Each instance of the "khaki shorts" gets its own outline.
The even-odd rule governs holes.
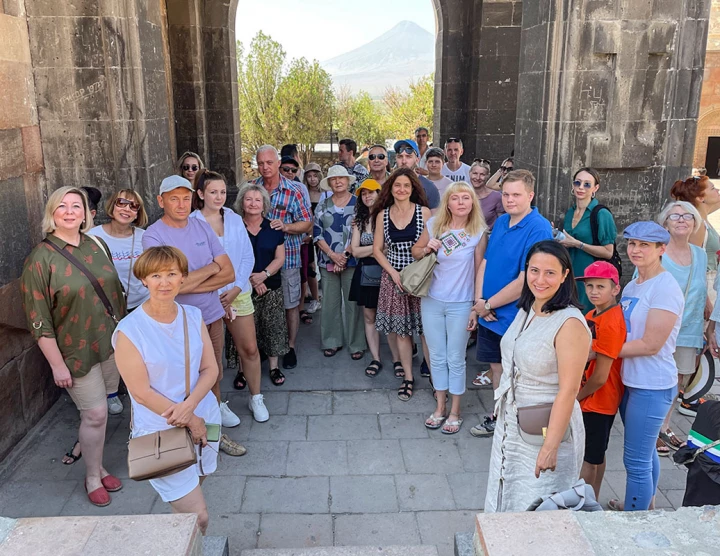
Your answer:
[[[286,310],[293,309],[299,306],[301,294],[301,273],[300,268],[290,269],[283,268],[281,271],[282,286],[284,302],[284,307]]]
[[[674,358],[679,375],[690,375],[694,373],[696,369],[696,360],[698,349],[691,347],[676,347]]]
[[[252,315],[254,312],[254,306],[252,300],[252,291],[248,291],[239,294],[235,299],[231,305],[231,310],[233,316],[231,320],[234,320],[234,318]]]
[[[107,405],[107,395],[115,393],[118,391],[120,376],[115,361],[114,353],[105,361],[97,364],[92,367],[88,374],[82,377],[72,379],[73,386],[67,389],[68,393],[79,411],[84,411]]]

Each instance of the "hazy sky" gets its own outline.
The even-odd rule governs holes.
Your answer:
[[[252,38],[261,30],[283,46],[288,60],[301,57],[323,61],[356,48],[370,41],[404,20],[412,21],[435,34],[435,16],[431,0],[409,0],[402,2],[387,1],[358,3],[346,0],[239,0],[236,23],[236,37],[247,48]]]

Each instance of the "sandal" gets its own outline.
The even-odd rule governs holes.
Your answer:
[[[299,316],[300,320],[305,324],[312,324],[313,322],[313,317],[305,310],[301,311],[300,310]]]
[[[678,450],[682,445],[682,441],[676,436],[672,430],[668,428],[667,430],[659,432],[659,437],[665,444],[669,448],[674,451]]]
[[[269,370],[269,375],[272,382],[275,386],[279,386],[284,384],[285,378],[284,374],[280,370],[279,368]]]
[[[428,418],[425,422],[425,427],[429,429],[434,430],[440,428],[447,417],[443,415],[437,418],[434,411]]]
[[[404,369],[401,362],[399,361],[395,361],[394,363],[393,361],[394,372],[394,376],[397,378],[404,378],[405,374]]]
[[[332,357],[336,355],[338,351],[342,350],[342,346],[336,348],[323,349],[323,355],[326,357]]]
[[[454,413],[450,413],[442,428],[441,432],[448,435],[455,434],[459,432],[463,422],[463,419],[459,415]],[[457,419],[452,421],[450,418],[452,415],[456,415]],[[454,430],[450,430],[450,428],[454,428]]]
[[[670,448],[666,445],[664,441],[659,438],[658,438],[656,442],[656,449],[658,456],[664,457],[670,455]]]
[[[490,385],[493,383],[490,377],[489,378],[490,371],[483,371],[485,372],[478,373],[474,380],[473,378],[472,385],[480,387]]]
[[[362,351],[353,352],[351,355],[351,358],[356,361],[362,359],[364,356],[364,350],[360,350]]]
[[[624,503],[617,499],[610,499],[608,502],[608,509],[612,511],[624,511]]]
[[[234,379],[233,384],[234,389],[238,390],[242,390],[246,387],[247,383],[246,379],[242,371],[238,371]]]
[[[376,376],[382,370],[382,365],[380,361],[376,360],[372,360],[370,364],[366,367],[365,371],[365,375],[372,378]]]
[[[402,401],[409,401],[413,395],[414,385],[414,379],[412,380],[403,380],[402,384],[398,391],[398,398]]]
[[[72,448],[66,453],[64,457],[69,459],[67,460],[63,459],[62,462],[65,465],[71,465],[83,457],[81,452],[77,455],[74,454],[74,450],[79,444],[79,440],[76,440]]]

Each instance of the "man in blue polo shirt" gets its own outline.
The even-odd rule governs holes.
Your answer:
[[[519,311],[516,304],[521,294],[525,278],[525,266],[527,254],[532,246],[539,241],[552,239],[551,223],[530,205],[534,196],[535,179],[531,172],[524,170],[515,170],[508,174],[502,183],[502,202],[506,213],[496,220],[483,261],[480,266],[476,282],[474,309],[478,315],[477,356],[478,361],[490,364],[493,388],[498,387],[502,371],[502,361],[499,342]],[[471,429],[472,436],[490,436],[494,433],[496,415],[485,416],[484,421]]]

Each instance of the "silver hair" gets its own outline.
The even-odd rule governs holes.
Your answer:
[[[263,186],[250,182],[246,182],[240,186],[235,204],[234,209],[241,217],[245,217],[244,205],[243,203],[245,194],[251,191],[256,191],[260,193],[263,199],[263,216],[269,213],[271,208],[271,203],[269,195],[265,188]]]
[[[671,201],[661,211],[656,220],[660,225],[664,227],[671,211],[676,207],[680,207],[688,213],[692,214],[694,219],[695,224],[692,232],[697,232],[703,223],[703,220],[700,214],[697,210],[691,203],[684,201]]]
[[[256,156],[256,157],[262,153],[268,151],[273,151],[278,159],[280,158],[278,150],[273,146],[268,144],[266,144],[261,146],[257,149]]]

